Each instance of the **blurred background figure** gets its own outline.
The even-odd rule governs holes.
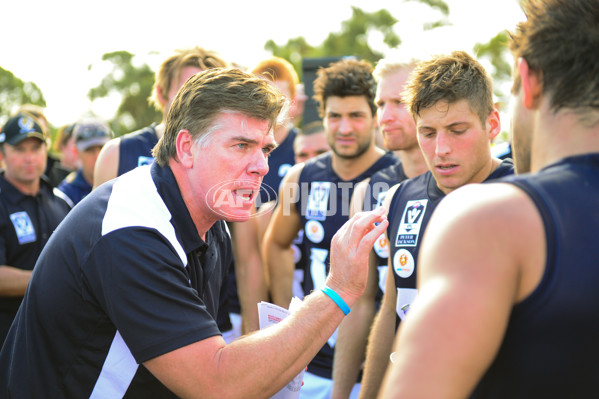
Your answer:
[[[33,269],[39,255],[54,230],[70,210],[67,203],[54,195],[52,187],[42,176],[46,168],[47,152],[47,137],[45,131],[29,113],[19,113],[7,121],[0,134],[0,152],[5,163],[5,170],[0,173],[0,249],[0,347],[4,341],[24,295]]]
[[[163,120],[159,123],[154,123],[140,130],[123,135],[112,140],[104,147],[98,158],[94,179],[94,187],[123,174],[138,166],[152,163],[154,159],[151,152],[164,132],[164,123],[172,102],[180,87],[192,76],[201,71],[212,68],[229,66],[217,53],[196,46],[179,50],[163,61],[156,73],[152,94],[148,101],[163,113]]]
[[[52,143],[52,150],[49,155],[49,159],[53,159],[52,165],[48,165],[46,174],[51,184],[55,187],[66,178],[68,174],[76,170],[80,167],[80,163],[75,146],[73,138],[73,129],[76,124],[72,123],[60,127],[57,132],[56,136]]]
[[[80,166],[75,172],[72,172],[58,185],[59,195],[69,203],[71,207],[75,205],[91,192],[94,182],[94,169],[99,154],[102,148],[114,136],[107,122],[99,118],[89,118],[77,122],[74,126],[72,136],[72,140],[76,157]]]

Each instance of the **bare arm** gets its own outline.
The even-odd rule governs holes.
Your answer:
[[[120,151],[119,146],[120,142],[120,138],[115,138],[105,144],[99,154],[94,169],[93,186],[94,190],[96,188],[105,182],[117,177],[118,171]]]
[[[25,270],[6,265],[0,265],[0,297],[19,297],[24,296],[32,273],[32,270]]]
[[[238,294],[241,306],[242,324],[242,332],[245,334],[259,329],[257,303],[268,300],[268,288],[260,254],[256,218],[252,217],[248,221],[240,223],[233,224],[233,245],[235,253],[235,270],[237,282]]]
[[[378,392],[386,370],[389,363],[389,357],[395,336],[396,305],[397,297],[397,292],[392,272],[391,258],[389,256],[388,265],[388,273],[386,281],[385,290],[380,309],[374,320],[370,333],[366,350],[366,361],[362,381],[361,398],[375,398]],[[388,214],[391,202],[400,184],[390,188],[382,205],[386,215]],[[386,237],[388,243],[388,237]]]
[[[395,336],[396,305],[397,293],[394,280],[392,274],[392,268],[390,265],[387,278],[385,291],[380,308],[372,325],[372,329],[368,338],[368,343],[366,351],[366,360],[364,372],[362,380],[362,388],[360,394],[360,398],[372,398],[376,397],[381,385],[386,370],[390,362],[389,358]]]
[[[301,228],[300,217],[293,201],[297,197],[299,176],[304,164],[293,166],[286,175],[282,183],[279,195],[279,205],[275,209],[264,237],[263,250],[263,259],[268,273],[269,287],[273,302],[278,305],[287,308],[292,298],[292,286],[295,267],[291,250],[291,245]]]
[[[350,314],[340,323],[335,349],[333,367],[333,382],[332,399],[348,398],[355,383],[365,357],[366,342],[375,313],[374,304],[378,281],[378,272],[376,267],[375,258],[371,252],[369,259],[369,272],[367,286],[365,292],[356,302]],[[364,196],[370,179],[368,178],[358,183],[354,189],[350,204],[350,217],[363,209]]]
[[[364,360],[368,338],[375,315],[375,297],[378,287],[378,272],[375,254],[371,251],[369,258],[369,272],[367,286],[364,293],[355,303],[350,314],[343,320],[339,327],[337,340],[335,348],[333,368],[333,389],[331,398],[335,399],[348,398],[356,381]]]
[[[397,353],[395,362],[388,371],[382,391],[381,398],[418,397],[464,398],[469,395],[492,361],[501,343],[513,305],[529,295],[541,279],[545,261],[545,241],[542,222],[536,209],[528,197],[515,187],[504,184],[467,185],[448,195],[435,211],[424,236],[419,259],[419,293],[400,329],[395,346]]]
[[[262,398],[271,396],[279,390],[304,368],[327,340],[343,318],[343,312],[330,298],[320,291],[316,291],[304,299],[304,304],[300,309],[279,324],[257,332],[226,345],[220,336],[212,337],[173,351],[144,363],[149,371],[181,398]],[[366,286],[367,272],[364,263],[374,241],[387,225],[382,212],[371,212],[357,215],[342,227],[334,238],[331,248],[331,267],[326,284],[337,292],[350,307],[361,294]],[[383,221],[376,228],[372,222]]]

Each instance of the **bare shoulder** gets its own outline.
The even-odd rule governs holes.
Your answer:
[[[385,208],[386,214],[390,213],[389,212],[391,202],[398,189],[399,188],[401,183],[398,183],[390,188],[387,193],[381,205]]]
[[[117,177],[120,152],[120,137],[112,139],[105,144],[99,154],[94,169],[94,189],[105,182]]]
[[[455,269],[462,272],[485,273],[489,276],[519,282],[513,297],[515,302],[523,299],[534,289],[540,280],[544,269],[546,246],[543,223],[540,214],[530,197],[520,189],[513,185],[505,183],[492,183],[490,184],[471,184],[456,190],[445,197],[435,211],[426,230],[422,244],[421,261],[425,266],[420,271],[425,279],[429,272],[451,272]],[[499,273],[506,274],[498,277]]]
[[[288,183],[296,184],[299,182],[299,178],[305,164],[304,163],[300,163],[294,165],[288,170],[283,179],[282,185],[283,184],[290,184]]]
[[[366,178],[356,184],[353,191],[350,203],[350,217],[354,215],[354,214],[363,210],[364,199],[367,192],[368,185],[371,178]]]

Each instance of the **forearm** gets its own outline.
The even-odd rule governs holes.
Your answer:
[[[234,385],[241,387],[252,387],[240,391],[231,397],[269,397],[278,391],[302,371],[322,347],[344,317],[343,311],[327,296],[320,291],[316,291],[304,299],[304,303],[300,309],[282,322],[266,329],[234,342],[221,350],[219,361],[219,369],[228,374]],[[273,376],[273,379],[264,376]]]
[[[333,385],[332,398],[337,399],[348,398],[355,383],[365,357],[366,345],[372,323],[375,313],[374,304],[372,300],[363,296],[356,303],[352,309],[351,313],[342,321],[338,331],[338,338],[336,342],[333,369]]]
[[[269,282],[270,284],[269,288],[273,303],[283,307],[288,308],[292,297],[292,288],[294,272],[294,264],[292,254],[288,247],[284,247],[274,242],[267,243],[265,256]]]
[[[366,355],[366,360],[360,396],[360,398],[375,398],[380,388],[385,373],[390,362],[389,358],[392,348],[395,335],[395,313],[382,308],[374,321],[372,330],[368,340]]]
[[[24,296],[32,273],[32,270],[25,270],[6,265],[0,265],[0,296],[7,297],[20,297]]]
[[[242,317],[242,332],[245,334],[259,329],[257,303],[269,300],[268,295],[268,290],[261,260],[257,257],[243,262],[236,262],[236,269],[238,293],[241,307]]]

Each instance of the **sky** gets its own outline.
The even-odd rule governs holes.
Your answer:
[[[4,34],[0,48],[0,66],[24,81],[34,82],[41,90],[47,102],[46,115],[54,127],[70,123],[92,111],[105,118],[111,118],[118,103],[117,98],[91,103],[87,97],[89,89],[98,85],[111,68],[110,63],[102,61],[102,55],[109,52],[124,50],[136,55],[134,62],[146,63],[156,70],[161,62],[176,49],[195,45],[219,52],[226,59],[248,67],[271,55],[263,46],[270,38],[280,45],[285,44],[288,39],[303,36],[309,44],[318,45],[332,32],[341,32],[341,23],[352,16],[351,5],[370,13],[385,8],[398,20],[395,29],[403,42],[398,50],[390,51],[381,46],[382,39],[373,34],[369,39],[370,46],[389,54],[396,51],[407,58],[426,58],[432,55],[458,50],[471,51],[476,42],[485,43],[503,29],[512,30],[524,17],[516,0],[445,0],[450,9],[449,20],[453,26],[422,32],[422,23],[436,21],[441,16],[415,0],[352,0],[346,1],[306,0],[291,2],[285,0],[241,1],[212,0],[208,1],[172,0],[166,1],[108,0],[92,2],[85,0],[6,0],[3,5],[4,17],[0,27]]]

